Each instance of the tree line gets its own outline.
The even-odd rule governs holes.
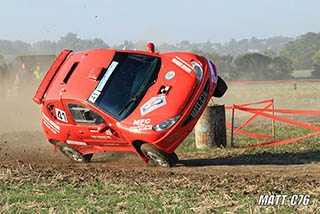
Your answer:
[[[260,46],[252,47],[246,51],[244,50],[236,55],[228,54],[220,54],[217,52],[204,51],[203,49],[194,49],[191,51],[200,55],[203,55],[211,59],[217,66],[220,71],[220,74],[227,80],[241,80],[245,81],[252,80],[258,81],[271,80],[282,80],[294,78],[293,73],[294,70],[312,70],[312,74],[310,78],[320,79],[320,33],[314,33],[310,32],[289,41],[285,44],[281,43],[283,39],[278,38],[278,49],[274,49],[270,48],[266,49],[259,49]]]
[[[61,50],[66,49],[71,49],[75,51],[79,51],[99,48],[102,49],[106,49],[111,48],[101,39],[96,38],[94,39],[81,39],[77,37],[77,34],[72,33],[68,33],[68,34],[60,38],[57,42],[53,41],[45,40],[31,44],[21,41],[16,41],[0,40],[0,55],[12,55],[35,54],[58,54]]]
[[[309,32],[294,39],[292,38],[279,36],[266,39],[258,39],[254,37],[250,39],[243,39],[238,41],[234,39],[227,43],[213,43],[209,41],[201,43],[195,43],[185,40],[175,44],[170,44],[166,43],[156,44],[156,49],[158,52],[181,51],[187,51],[206,56],[216,64],[222,76],[227,80],[270,80],[293,79],[293,70],[313,70],[312,74],[312,78],[320,78],[320,33],[315,33]],[[110,48],[140,50],[145,50],[145,46],[148,41],[141,40],[134,42],[125,40],[122,44],[110,46],[101,39],[80,39],[75,33],[69,33],[55,41],[45,40],[31,44],[21,41],[16,41],[0,40],[0,55],[44,54],[57,54],[63,49],[71,49],[75,51],[79,51],[93,49],[106,49]]]

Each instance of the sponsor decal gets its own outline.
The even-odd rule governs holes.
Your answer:
[[[141,131],[146,130],[150,130],[152,129],[152,125],[149,123],[151,123],[151,119],[147,118],[149,119],[144,119],[134,120],[132,124],[136,126],[129,127],[129,132],[139,133]]]
[[[177,59],[183,63],[190,68],[193,69],[193,66],[189,64],[185,61],[179,57],[177,55],[176,58]]]
[[[191,116],[194,118],[196,118],[203,107],[208,97],[208,95],[206,91],[202,91],[198,100],[191,113]]]
[[[129,127],[129,132],[138,133],[141,131],[146,130],[150,130],[152,129],[152,125],[143,125],[139,126]]]
[[[102,90],[104,87],[109,78],[115,69],[118,64],[118,62],[114,61],[113,61],[106,72],[98,85],[96,89],[99,91],[103,91]]]
[[[113,139],[109,136],[90,136],[95,139],[108,140],[110,140]]]
[[[57,108],[55,108],[56,114],[57,119],[66,123],[69,122],[67,120],[66,113],[64,111]]]
[[[107,130],[106,133],[108,135],[112,135],[111,131],[109,130]]]
[[[69,144],[76,145],[87,145],[87,143],[78,141],[67,140],[66,142]]]
[[[149,119],[144,119],[134,120],[133,125],[141,125],[150,124],[151,120],[152,119],[147,118]]]
[[[103,143],[104,146],[121,146],[119,144],[111,143]]]
[[[209,68],[211,72],[211,81],[215,83],[217,82],[217,78],[216,78],[214,70],[212,65],[209,59],[207,57],[206,59],[208,63],[209,67]]]
[[[121,147],[125,147],[123,146],[128,147],[129,147],[129,144],[119,143],[103,143],[104,146]]]
[[[165,96],[162,96],[158,97],[153,97],[142,106],[141,105],[140,111],[142,116],[146,114],[155,110],[156,109],[161,107],[162,106],[166,105],[166,101]]]
[[[173,134],[168,136],[165,140],[165,144],[168,144],[173,142],[179,139],[183,134],[181,133],[175,133]]]
[[[186,62],[180,58],[176,56],[176,57],[172,59],[172,62],[184,70],[188,73],[190,73],[192,71],[193,67]]]
[[[89,99],[90,102],[95,103],[95,102],[99,96],[100,96],[101,92],[97,90],[94,90],[90,96]]]
[[[175,72],[174,71],[170,71],[165,74],[165,78],[166,80],[170,80],[175,76]]]
[[[55,123],[51,120],[50,120],[48,116],[46,116],[43,112],[42,115],[42,121],[45,126],[51,131],[55,134],[60,133],[60,127]]]
[[[93,91],[88,100],[93,103],[95,103],[95,102],[100,95],[103,89],[109,78],[117,66],[118,64],[119,63],[115,61],[114,60],[108,68],[106,72],[101,80],[98,85],[96,89]]]

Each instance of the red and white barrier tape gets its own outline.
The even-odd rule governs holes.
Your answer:
[[[256,147],[261,146],[272,146],[276,145],[285,144],[301,140],[320,134],[320,127],[315,126],[297,121],[267,113],[264,112],[291,114],[314,115],[320,115],[320,110],[297,110],[275,109],[269,109],[273,104],[273,100],[267,100],[259,102],[254,103],[239,105],[235,105],[224,108],[230,110],[234,111],[236,109],[250,113],[254,115],[238,129],[233,129],[233,136],[238,133],[248,136],[262,138],[273,138],[273,136],[263,135],[255,133],[248,133],[240,131],[256,118],[259,116],[261,116],[273,119],[301,127],[316,131],[316,133],[311,134],[304,136],[296,138],[281,140],[269,142],[262,143],[246,146],[241,146],[240,148]],[[250,108],[246,106],[259,104],[263,104],[264,103],[270,103],[262,109],[256,108]],[[232,129],[232,126],[226,121],[226,126]],[[231,134],[227,140],[229,140],[232,136]],[[231,115],[234,117],[234,114]]]
[[[271,81],[228,81],[227,83],[230,85],[249,85],[266,84],[274,84],[281,83],[302,82],[320,82],[320,80],[318,79],[299,79],[295,80],[287,80]]]

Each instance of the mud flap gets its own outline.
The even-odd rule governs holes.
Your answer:
[[[141,157],[144,162],[145,163],[147,164],[149,160],[148,157],[144,156],[144,155],[140,149],[141,145],[145,142],[139,141],[135,141],[132,143],[132,147],[133,147],[136,154],[140,157]]]
[[[58,147],[59,146],[53,145],[54,147],[53,152],[55,153],[57,151]]]
[[[225,81],[219,76],[218,77],[217,84],[213,94],[213,97],[215,97],[219,98],[223,96],[228,88],[228,87]]]
[[[145,164],[146,163],[147,164],[149,160],[148,158],[138,152],[135,153],[139,154],[137,155],[141,157]]]

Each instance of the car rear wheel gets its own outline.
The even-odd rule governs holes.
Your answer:
[[[142,144],[141,149],[142,152],[149,160],[150,161],[156,165],[163,167],[168,167],[166,168],[173,167],[177,162],[178,158],[175,153],[169,154],[150,144],[146,143],[144,144]]]
[[[70,159],[75,162],[89,162],[91,159],[93,155],[94,154],[88,154],[84,155],[74,148],[66,144],[62,143],[58,146],[58,147],[62,154],[63,154]]]

